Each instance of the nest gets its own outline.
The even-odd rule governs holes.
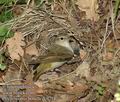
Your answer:
[[[21,16],[7,23],[7,25],[11,24],[14,31],[17,31],[22,32],[26,42],[27,42],[31,41],[36,42],[37,47],[40,49],[40,54],[43,54],[45,51],[45,47],[46,49],[49,45],[49,41],[52,36],[61,34],[62,33],[72,35],[77,38],[79,42],[84,42],[86,46],[85,50],[89,53],[89,60],[93,57],[97,58],[97,60],[91,62],[94,62],[92,69],[91,67],[91,72],[95,72],[93,71],[95,67],[101,70],[104,70],[105,70],[103,66],[102,54],[105,50],[102,49],[104,48],[103,45],[104,44],[106,43],[104,41],[102,45],[101,45],[102,40],[100,40],[104,38],[104,36],[103,32],[105,32],[105,28],[103,28],[96,26],[92,26],[92,22],[83,20],[79,21],[79,25],[78,23],[75,15],[71,16],[71,17],[68,15],[61,15],[52,14],[46,11],[39,9],[27,9]],[[119,62],[116,58],[115,63],[117,60],[117,65],[115,65],[116,66],[118,66]],[[113,68],[114,66],[114,65],[112,65],[109,63]],[[109,30],[112,27],[108,27]],[[111,75],[110,76],[112,75],[109,73],[108,72],[106,73]],[[101,69],[100,66],[103,67]],[[96,23],[95,23],[96,25],[98,24]],[[103,74],[104,71],[102,71]],[[92,28],[94,27],[95,29]],[[101,65],[99,66],[96,65]],[[105,75],[106,77],[106,75],[104,72]],[[117,76],[119,75],[114,75]],[[95,76],[95,73],[94,74]]]
[[[104,40],[104,36],[103,32],[105,32],[105,28],[99,29],[97,28],[93,29],[93,26],[88,26],[92,24],[92,22],[85,22],[81,20],[80,22],[82,23],[78,24],[76,19],[74,18],[76,17],[63,16],[52,14],[43,10],[39,9],[27,9],[21,16],[7,23],[7,25],[11,24],[14,31],[18,31],[22,33],[25,39],[26,43],[32,41],[32,42],[36,42],[36,44],[40,51],[40,55],[41,54],[45,53],[45,47],[46,49],[49,45],[49,40],[50,40],[52,36],[61,34],[62,33],[73,35],[79,42],[83,41],[86,45],[84,50],[87,51],[87,52],[89,56],[85,59],[83,60],[90,62],[89,65],[89,66],[91,78],[90,80],[88,76],[88,78],[84,80],[84,78],[79,77],[76,77],[75,73],[67,74],[69,73],[79,66],[80,63],[75,64],[71,66],[69,65],[65,65],[63,68],[63,72],[65,72],[65,73],[61,75],[69,74],[63,78],[62,82],[61,79],[59,80],[60,84],[67,80],[76,81],[79,83],[89,83],[89,79],[91,83],[91,81],[96,81],[94,82],[100,83],[103,81],[109,80],[110,79],[114,80],[114,78],[118,78],[120,73],[119,67],[120,65],[118,58],[115,59],[114,62],[111,63],[111,61],[107,63],[106,61],[104,62],[102,58],[102,55],[105,50],[102,49],[106,47],[100,48],[104,45],[101,45],[102,39]],[[52,94],[56,95],[55,94],[55,90],[56,86],[54,88],[54,84],[57,85],[53,82],[51,85],[47,84],[45,84],[48,89],[48,87],[52,87]],[[69,71],[67,72],[66,73],[64,69],[68,67],[69,67]],[[75,94],[78,96],[79,92]],[[83,28],[83,24],[85,24],[84,26]],[[57,88],[59,89],[59,85]],[[64,85],[63,85],[64,87],[66,86]]]

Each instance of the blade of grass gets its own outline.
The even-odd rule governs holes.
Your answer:
[[[115,20],[118,15],[118,9],[120,4],[120,0],[116,0],[114,10],[114,18]]]

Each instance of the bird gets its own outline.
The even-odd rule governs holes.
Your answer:
[[[42,74],[43,74],[48,71],[52,70],[61,66],[72,59],[74,56],[75,55],[79,55],[80,49],[79,43],[73,36],[63,35],[58,35],[60,36],[56,36],[54,40],[53,42],[52,40],[52,43],[48,48],[46,55],[42,56],[40,56],[36,59],[37,63],[38,61],[39,63],[38,67],[34,70],[33,75],[33,81],[35,81],[36,82]]]

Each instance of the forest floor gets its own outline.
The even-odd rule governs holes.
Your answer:
[[[28,0],[27,5],[15,5],[13,9],[15,18],[6,22],[4,25],[11,26],[11,30],[14,32],[14,36],[5,40],[5,42],[1,44],[0,50],[1,54],[4,58],[1,63],[4,63],[6,66],[5,70],[0,70],[0,102],[120,102],[120,39],[120,16],[118,10],[118,15],[115,20],[113,11],[115,3],[115,1],[109,0],[80,0],[76,1],[72,0],[54,0],[50,2],[43,0],[41,0],[40,6],[39,4],[37,7],[33,0]],[[72,60],[76,63],[65,64],[53,71],[49,71],[40,76],[39,81],[33,83],[32,76],[32,66],[27,63],[41,55],[45,55],[47,49],[49,45],[49,41],[54,35],[58,35],[62,33],[74,36],[78,41],[84,44],[80,51],[80,56],[76,56],[76,58]],[[79,59],[81,61],[75,61]]]

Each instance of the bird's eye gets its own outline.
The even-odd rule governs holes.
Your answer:
[[[62,40],[63,40],[63,37],[59,38]]]

